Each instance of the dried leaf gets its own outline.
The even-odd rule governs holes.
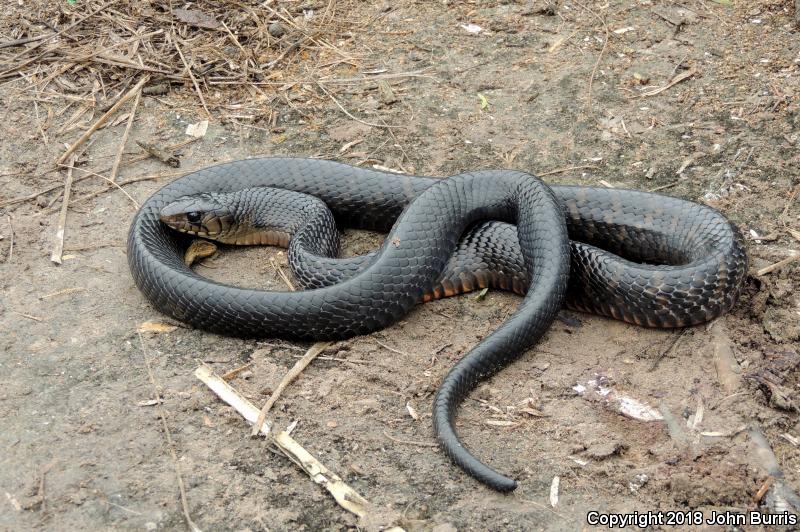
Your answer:
[[[184,257],[184,262],[188,267],[198,261],[211,256],[217,251],[217,246],[213,243],[209,241],[201,239],[194,239],[186,251]]]
[[[179,8],[174,10],[174,14],[179,21],[198,27],[208,29],[216,29],[220,27],[220,23],[212,16],[202,11],[194,9],[187,9]]]
[[[189,124],[186,129],[186,134],[193,137],[198,138],[204,137],[206,133],[208,128],[209,122],[208,120],[204,120],[197,123]]]

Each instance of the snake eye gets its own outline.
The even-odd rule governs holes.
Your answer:
[[[191,223],[199,223],[201,220],[201,215],[199,212],[193,211],[192,212],[188,212],[186,215],[187,221]]]

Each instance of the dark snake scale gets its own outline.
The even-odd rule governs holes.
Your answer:
[[[730,310],[741,290],[748,265],[740,232],[717,211],[689,201],[638,191],[577,186],[547,186],[530,174],[509,170],[472,172],[441,179],[392,174],[321,160],[286,158],[257,158],[227,163],[193,172],[163,187],[145,202],[132,223],[128,244],[128,261],[136,284],[158,310],[201,329],[227,335],[315,340],[343,339],[379,330],[399,320],[421,301],[489,287],[511,290],[525,296],[517,311],[459,361],[447,374],[433,401],[433,423],[439,445],[454,462],[478,480],[499,491],[514,490],[516,482],[483,464],[462,445],[453,427],[456,408],[474,386],[513,361],[539,340],[563,305],[649,327],[680,327],[706,322]],[[162,209],[186,197],[203,194],[232,194],[234,200],[269,213],[263,220],[285,222],[273,232],[293,234],[289,248],[290,263],[305,290],[297,292],[258,291],[225,285],[201,277],[183,263],[183,255],[190,238],[167,227],[160,219]],[[389,232],[379,251],[349,259],[334,259],[338,246],[337,225]]]

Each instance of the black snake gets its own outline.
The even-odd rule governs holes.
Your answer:
[[[438,442],[452,460],[475,478],[500,491],[514,490],[516,482],[484,465],[462,446],[452,424],[457,406],[474,385],[514,360],[542,336],[562,305],[650,327],[679,327],[705,322],[729,310],[740,293],[748,264],[740,232],[717,211],[696,203],[646,192],[578,186],[549,186],[527,173],[507,170],[473,172],[442,179],[392,174],[321,160],[290,158],[253,158],[199,170],[168,184],[147,200],[134,219],[128,241],[128,260],[136,284],[157,309],[199,328],[227,335],[315,340],[342,339],[375,331],[396,322],[420,301],[486,287],[508,288],[526,296],[515,313],[467,354],[448,372],[434,400],[433,421]],[[227,286],[199,276],[182,262],[188,238],[161,222],[162,209],[165,220],[183,219],[185,231],[205,234],[244,219],[266,232],[264,237],[249,236],[250,243],[290,244],[290,261],[306,290],[297,292],[260,291]],[[338,248],[337,225],[390,232],[378,252],[352,259],[333,259]],[[285,191],[302,192],[318,199],[295,195]]]

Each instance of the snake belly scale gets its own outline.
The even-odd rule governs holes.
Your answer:
[[[477,382],[495,373],[537,342],[566,300],[570,307],[647,326],[676,327],[705,322],[729,310],[740,292],[747,265],[740,232],[718,212],[693,202],[635,191],[563,186],[548,187],[529,174],[508,170],[465,173],[445,179],[406,176],[353,167],[330,161],[292,158],[257,158],[227,163],[193,172],[163,187],[144,203],[131,225],[128,244],[129,265],[136,284],[157,309],[201,329],[227,335],[315,340],[342,339],[379,330],[402,318],[419,301],[485,286],[507,288],[526,295],[515,313],[460,360],[446,376],[434,399],[433,420],[437,441],[448,456],[470,475],[498,491],[513,491],[517,482],[482,463],[462,445],[454,428],[455,409]],[[186,237],[166,227],[159,217],[163,209],[184,197],[207,193],[230,193],[256,187],[271,187],[315,196],[329,208],[334,218],[314,217],[293,256],[293,267],[310,291],[276,292],[243,289],[207,280],[183,264]],[[380,250],[368,256],[337,263],[335,244],[323,244],[312,235],[336,230],[336,225],[390,232]],[[303,253],[313,253],[317,260],[302,262]],[[496,273],[499,264],[507,271],[503,276]]]

